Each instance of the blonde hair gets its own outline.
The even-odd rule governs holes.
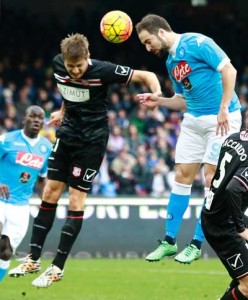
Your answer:
[[[63,59],[76,60],[84,58],[87,58],[89,53],[89,44],[88,39],[82,34],[76,33],[71,35],[70,35],[62,40],[60,45],[63,58]]]

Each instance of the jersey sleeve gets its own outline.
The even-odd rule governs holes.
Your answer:
[[[105,61],[106,62],[102,62],[101,68],[101,72],[100,77],[102,81],[104,84],[121,83],[127,84],[130,80],[132,76],[134,70],[131,68],[127,66],[119,65],[109,62]]]
[[[214,41],[214,40],[208,37],[204,36],[200,36],[196,38],[196,41],[194,53],[198,59],[202,60],[208,64],[209,66],[215,70],[220,71],[224,67],[226,63],[230,61],[230,60],[227,55]]]

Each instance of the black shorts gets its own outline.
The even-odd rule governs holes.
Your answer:
[[[210,221],[202,211],[201,218],[201,222],[203,231],[205,235],[206,239],[218,256],[227,270],[230,276],[234,279],[236,278],[239,279],[248,275],[248,246],[244,239],[239,236],[234,225],[227,222],[225,226],[221,226]]]
[[[49,158],[48,165],[48,179],[54,180],[67,183],[71,187],[76,189],[87,193],[90,189],[93,181],[98,172],[100,167],[106,150],[108,139],[108,135],[104,135],[103,137],[96,140],[91,141],[87,142],[78,141],[67,143],[62,138],[57,138],[53,147],[53,150]]]

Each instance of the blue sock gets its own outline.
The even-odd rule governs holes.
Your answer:
[[[166,235],[172,237],[172,238],[176,238],[181,224],[182,222],[183,216],[188,206],[190,198],[190,193],[187,195],[183,195],[172,193],[171,193],[167,210],[166,225]]]
[[[198,219],[195,230],[193,238],[193,240],[196,240],[199,241],[201,244],[205,238],[204,235],[204,234],[202,230],[201,221],[201,212],[199,218],[200,219]],[[209,188],[205,187],[205,196],[206,198],[209,192]]]
[[[8,270],[9,264],[10,266],[10,261],[4,261],[0,259],[0,282],[3,280]]]
[[[2,281],[6,274],[8,269],[6,269],[0,268],[0,283]]]
[[[198,241],[202,243],[205,237],[204,238],[204,234],[202,230],[201,222],[201,218],[199,216],[199,219],[198,219],[194,234],[193,239]]]

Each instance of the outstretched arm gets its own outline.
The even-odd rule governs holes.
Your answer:
[[[222,77],[223,93],[219,111],[217,119],[218,121],[216,130],[216,134],[221,133],[222,136],[228,133],[229,129],[230,129],[229,122],[229,117],[228,108],[234,92],[235,85],[236,79],[236,75],[237,71],[236,70],[230,62],[223,67],[221,71]]]
[[[135,82],[144,83],[152,92],[154,94],[158,96],[160,96],[162,95],[161,88],[159,81],[155,73],[147,71],[138,70],[134,70],[132,75],[131,82]]]
[[[185,99],[179,95],[175,94],[174,96],[170,98],[160,97],[155,95],[151,93],[146,93],[142,94],[138,94],[137,97],[140,104],[148,108],[154,109],[156,106],[163,106],[169,109],[174,110],[186,110],[187,106],[186,105]]]

